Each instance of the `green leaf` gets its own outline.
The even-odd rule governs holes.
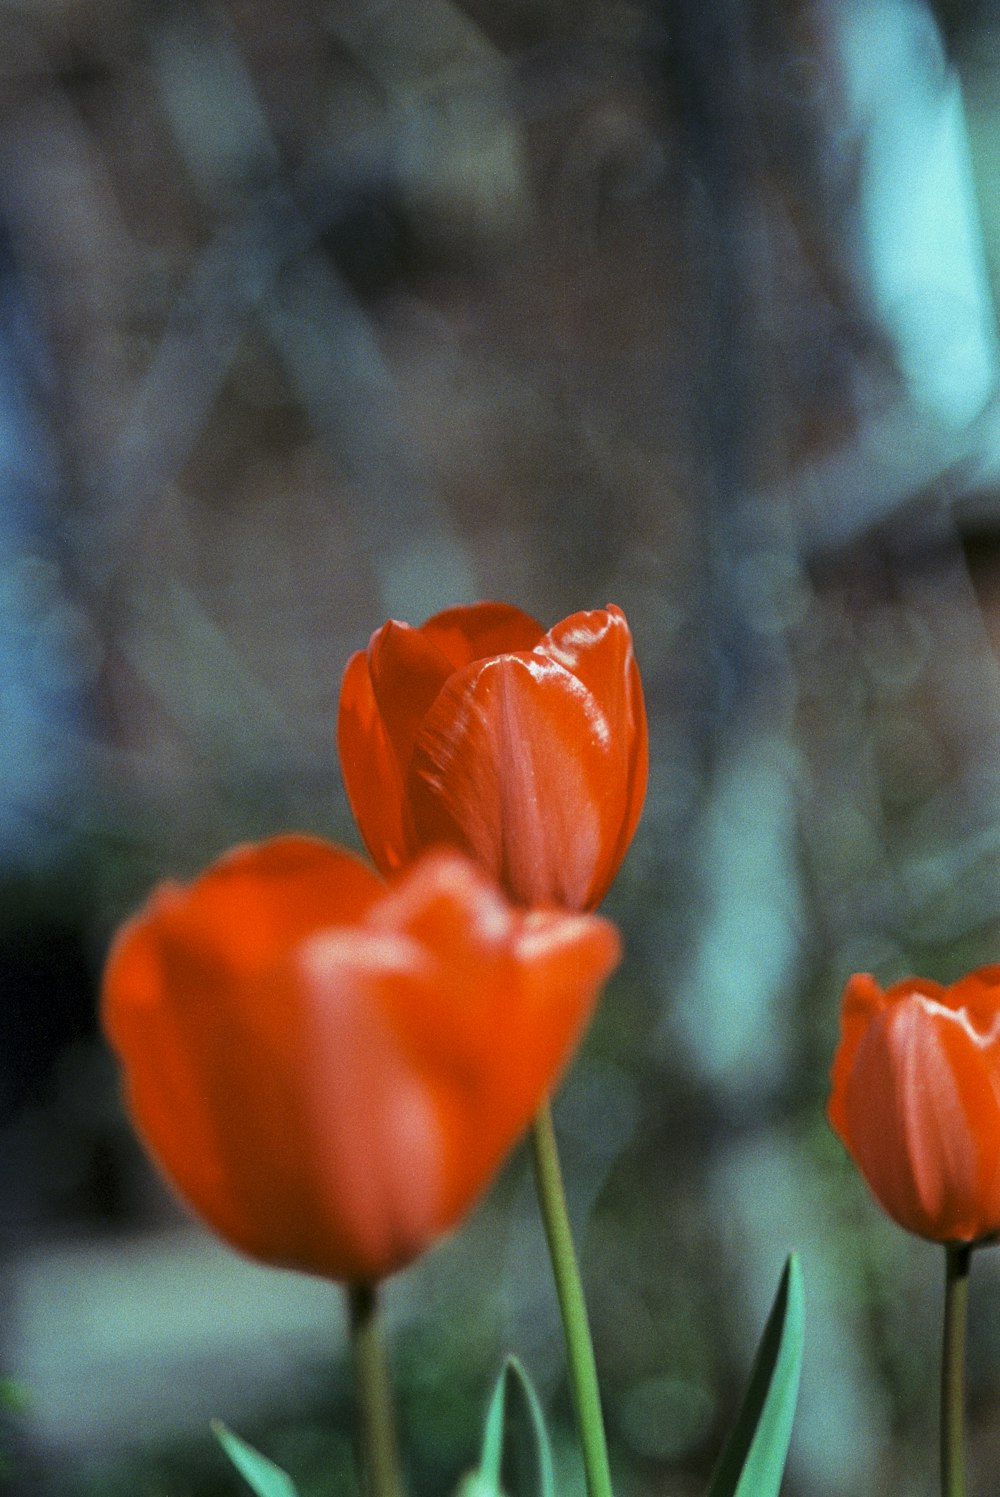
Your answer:
[[[540,1401],[522,1363],[513,1355],[506,1360],[496,1383],[486,1417],[482,1455],[479,1468],[464,1479],[459,1490],[459,1497],[502,1497],[501,1472],[508,1421],[508,1387],[512,1385],[520,1394],[528,1414],[533,1437],[535,1482],[534,1489],[538,1497],[555,1497],[554,1467],[550,1442]]]
[[[783,1474],[796,1406],[804,1338],[804,1300],[801,1273],[795,1253],[788,1258],[757,1352],[749,1384],[735,1424],[725,1444],[709,1488],[708,1497],[777,1497]]]
[[[212,1421],[212,1430],[233,1465],[258,1497],[298,1497],[295,1486],[287,1474],[234,1433],[219,1421]]]

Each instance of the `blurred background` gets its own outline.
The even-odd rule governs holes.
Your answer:
[[[116,1075],[95,1026],[96,983],[111,930],[163,875],[187,877],[232,842],[298,826],[356,845],[332,746],[338,686],[345,660],[388,615],[416,621],[453,602],[502,597],[545,621],[614,600],[628,613],[647,687],[653,759],[645,820],[605,909],[624,926],[628,956],[556,1106],[622,1497],[691,1497],[705,1488],[789,1246],[801,1250],[809,1309],[807,1359],[786,1492],[792,1497],[934,1492],[940,1257],[881,1218],[826,1127],[823,1111],[842,983],[852,970],[949,978],[1000,955],[1000,341],[1000,5],[982,0],[290,0],[1,0],[0,41],[0,1367],[0,1484],[25,1497],[232,1497],[242,1489],[207,1432],[218,1414],[292,1471],[304,1497],[355,1492],[342,1306],[333,1287],[244,1265],[187,1222],[146,1166],[119,1108]],[[517,1155],[465,1231],[388,1287],[389,1322],[414,1497],[448,1492],[476,1455],[484,1403],[505,1350],[521,1353],[553,1417],[564,1492],[580,1491],[555,1304],[524,1157]],[[974,1262],[970,1359],[972,1489],[988,1490],[1000,1471],[1000,1265],[985,1251]]]

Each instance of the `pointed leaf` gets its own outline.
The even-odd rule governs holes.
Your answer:
[[[804,1338],[804,1301],[801,1273],[795,1253],[788,1258],[756,1355],[749,1384],[735,1424],[725,1444],[709,1488],[708,1497],[778,1497],[791,1434],[798,1389]]]
[[[461,1497],[502,1497],[501,1472],[507,1422],[507,1389],[511,1382],[518,1388],[529,1415],[534,1441],[536,1484],[537,1497],[555,1497],[554,1468],[550,1442],[540,1401],[525,1369],[519,1359],[511,1355],[506,1360],[496,1383],[486,1417],[482,1455],[479,1469],[468,1476],[460,1488]]]
[[[298,1497],[295,1486],[287,1474],[220,1422],[213,1421],[212,1430],[232,1464],[249,1485],[257,1497]]]

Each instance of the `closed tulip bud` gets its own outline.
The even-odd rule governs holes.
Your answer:
[[[449,844],[471,855],[518,903],[592,910],[606,894],[635,831],[646,789],[648,750],[643,694],[627,621],[617,607],[570,616],[548,631],[517,609],[494,602],[440,612],[418,628],[390,620],[349,660],[341,691],[338,738],[343,777],[354,817],[376,865],[385,873],[405,865],[430,845]]]
[[[843,999],[841,1040],[833,1062],[829,1119],[881,1206],[903,1228],[932,1241],[960,1244],[974,1243],[1000,1234],[1000,965],[977,969],[949,987],[921,978],[906,979],[883,991],[870,975],[855,975],[849,981]]]
[[[182,1198],[231,1245],[267,1263],[352,1282],[371,1282],[400,1268],[461,1222],[558,1078],[620,953],[615,927],[597,917],[513,910],[479,870],[452,851],[431,854],[389,886],[352,855],[309,837],[287,836],[230,852],[188,887],[163,884],[118,935],[109,957],[103,984],[103,1023],[123,1068],[126,1103],[141,1137]]]

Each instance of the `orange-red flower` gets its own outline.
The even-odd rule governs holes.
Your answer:
[[[572,615],[548,631],[518,609],[494,602],[440,612],[418,628],[391,620],[348,663],[341,692],[338,735],[342,772],[351,808],[372,858],[384,873],[403,866],[425,848],[442,842],[464,850],[497,879],[515,901],[528,905],[555,904],[577,910],[594,908],[608,889],[635,831],[646,789],[648,745],[642,688],[627,621],[617,607]]]
[[[353,1282],[377,1279],[403,1266],[459,1222],[480,1194],[551,1088],[592,1010],[600,985],[619,958],[615,928],[598,917],[514,910],[474,865],[452,851],[433,852],[389,886],[352,855],[309,837],[287,836],[230,852],[188,887],[164,883],[116,938],[105,971],[102,1020],[124,1070],[126,1102],[139,1132],[180,1195],[232,1245],[263,1261]]]
[[[1000,965],[977,969],[949,987],[918,977],[899,982],[884,992],[869,974],[853,975],[844,993],[841,1040],[833,1062],[829,1119],[881,1205],[901,1226],[931,1241],[969,1243],[1000,1233]]]

